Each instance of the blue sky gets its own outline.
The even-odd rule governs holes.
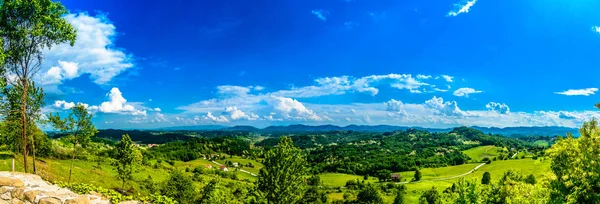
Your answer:
[[[76,103],[88,104],[98,128],[147,128],[190,125],[253,125],[258,127],[292,124],[374,125],[379,124],[437,127],[470,126],[541,126],[552,125],[576,127],[584,121],[600,115],[592,106],[599,101],[595,94],[599,88],[600,62],[600,2],[593,0],[507,0],[503,1],[477,0],[408,1],[392,0],[369,1],[365,0],[246,1],[242,0],[216,1],[86,1],[66,0],[62,3],[72,12],[65,17],[79,31],[76,46],[60,45],[47,51],[44,66],[37,79],[47,93],[45,112],[64,112]]]

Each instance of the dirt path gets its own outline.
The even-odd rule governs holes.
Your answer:
[[[416,183],[428,181],[435,181],[448,180],[463,177],[472,173],[480,168],[486,164],[487,163],[481,163],[479,165],[467,172],[459,175],[447,177],[441,178],[428,179],[424,180],[416,181],[412,182],[408,181],[404,182],[398,182],[395,184],[401,184]]]

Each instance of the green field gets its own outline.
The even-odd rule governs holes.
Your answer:
[[[233,156],[232,158],[227,158],[223,160],[217,160],[217,162],[221,164],[225,164],[227,160],[235,163],[237,163],[240,165],[240,169],[246,170],[247,171],[258,175],[260,169],[264,167],[263,164],[254,160],[242,158],[237,156]],[[247,167],[244,165],[251,163],[254,165],[254,168]]]
[[[502,149],[502,148],[494,146],[479,146],[481,147],[477,147],[466,150],[463,151],[463,153],[470,157],[472,161],[480,161],[484,158],[490,158],[497,157]]]
[[[461,165],[444,167],[438,168],[425,168],[420,170],[422,175],[422,180],[427,180],[431,179],[449,177],[459,175],[467,172],[479,165],[479,163],[472,163],[466,164]],[[414,176],[414,171],[407,171],[405,172],[398,172],[401,176],[403,181],[410,181]]]
[[[465,176],[464,179],[473,179],[479,181],[482,177],[484,172],[490,172],[492,181],[497,181],[507,171],[512,169],[525,175],[533,174],[536,178],[540,179],[543,178],[546,173],[550,172],[550,161],[548,160],[544,161],[534,160],[527,158],[526,159],[494,161],[490,164],[487,164],[471,174]],[[423,192],[430,189],[435,185],[440,192],[446,188],[451,186],[453,183],[457,182],[459,178],[440,181],[425,181],[417,183],[412,183],[406,184],[408,193],[405,199],[409,203],[418,203],[418,199]]]
[[[364,177],[363,176],[347,174],[339,173],[324,173],[319,175],[322,183],[324,187],[333,187],[331,188],[341,187],[345,186],[346,182],[350,180],[356,180],[363,181]],[[367,181],[368,182],[373,183],[378,182],[377,178],[373,177],[369,177]]]

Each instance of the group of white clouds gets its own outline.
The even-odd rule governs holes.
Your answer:
[[[167,124],[182,123],[188,124],[243,123],[255,121],[281,121],[347,124],[381,124],[435,126],[474,125],[503,127],[508,126],[526,126],[549,125],[574,126],[579,122],[599,115],[592,111],[571,112],[559,111],[510,112],[508,105],[503,103],[491,102],[476,110],[462,110],[456,101],[449,101],[435,95],[450,91],[454,78],[448,75],[430,76],[432,75],[390,74],[386,75],[373,75],[356,78],[351,76],[323,77],[315,79],[313,85],[304,86],[281,90],[266,91],[264,86],[243,86],[225,85],[217,87],[217,95],[213,98],[178,107],[184,113],[178,114],[162,114],[160,108],[148,108],[141,102],[128,102],[117,87],[113,87],[106,95],[107,100],[97,105],[82,104],[94,113],[129,115],[134,118],[127,118],[129,123],[163,123]],[[50,67],[43,70],[39,79],[45,90],[59,92],[58,86],[66,80],[72,79],[88,74],[94,83],[105,86],[116,76],[134,67],[132,56],[114,45],[113,40],[117,33],[114,25],[104,16],[91,16],[85,13],[64,16],[78,30],[77,41],[74,47],[59,45],[45,52],[46,58],[43,67]],[[382,85],[416,94],[433,94],[432,98],[421,103],[406,103],[396,99],[375,103],[323,104],[300,102],[304,99],[326,96],[351,94],[378,95]],[[457,97],[466,97],[484,92],[470,87],[464,87],[453,90],[453,95]],[[570,96],[580,95],[588,96],[597,92],[597,88],[569,90],[555,93]],[[58,100],[49,106],[55,110],[65,110],[74,107],[76,103]],[[457,10],[447,14],[451,16],[467,13],[477,0],[468,1]],[[316,10],[312,12],[325,22],[328,11]],[[600,27],[594,29],[600,32]],[[108,124],[114,121],[104,121]]]

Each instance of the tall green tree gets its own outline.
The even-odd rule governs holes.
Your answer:
[[[283,136],[276,147],[270,150],[265,154],[264,165],[265,167],[260,170],[258,183],[258,187],[264,194],[266,199],[269,203],[284,204],[294,203],[300,200],[305,187],[304,176],[306,174],[305,165],[306,162],[305,157],[302,151],[294,145],[291,138]]]
[[[78,147],[84,148],[88,145],[94,135],[98,132],[91,120],[92,116],[87,109],[86,105],[78,104],[70,109],[70,114],[66,118],[62,118],[58,113],[54,114],[49,114],[48,120],[53,127],[58,130],[65,134],[66,140],[71,142],[73,145],[73,149],[70,168],[69,171],[69,177],[68,182],[70,183],[72,174],[73,162],[78,151]]]
[[[559,139],[547,152],[552,160],[551,165],[551,169],[554,175],[550,182],[551,192],[551,200],[559,202],[572,203],[600,203],[600,183],[598,178],[600,178],[600,130],[595,119],[584,123],[580,130],[580,138],[575,138],[569,133],[566,138]]]
[[[398,187],[397,190],[396,195],[394,199],[393,204],[403,204],[405,203],[404,199],[406,191],[406,187],[404,186],[400,187]]]
[[[419,203],[424,204],[440,204],[442,203],[442,199],[441,196],[435,187],[435,186],[430,189],[424,192],[419,199]]]
[[[422,177],[422,176],[421,172],[417,169],[414,174],[414,181],[420,181]]]
[[[43,51],[54,45],[68,42],[73,46],[76,36],[76,32],[73,28],[62,16],[69,12],[61,3],[48,0],[4,0],[0,9],[0,37],[4,43],[3,50],[5,57],[3,68],[6,70],[8,75],[13,76],[8,82],[9,86],[21,87],[20,98],[21,117],[20,121],[22,129],[22,148],[24,160],[24,171],[28,172],[27,151],[27,136],[29,121],[27,115],[30,109],[29,102],[32,98],[28,96],[32,80],[37,73],[41,68],[43,57]]]
[[[169,177],[163,185],[161,190],[161,194],[175,199],[180,203],[192,203],[195,201],[197,192],[196,192],[194,184],[190,178],[184,175],[180,170],[174,170],[170,173]]]
[[[28,124],[25,132],[28,136],[28,140],[23,140],[22,136],[24,131],[20,123],[23,116],[21,110],[21,95],[24,87],[18,84],[14,86],[7,87],[1,90],[4,96],[4,103],[2,103],[2,110],[4,117],[4,121],[6,124],[10,124],[9,133],[8,137],[10,138],[7,144],[13,144],[13,151],[18,152],[22,150],[22,148],[26,148],[27,152],[32,152],[33,160],[33,169],[37,174],[36,161],[35,135],[31,135],[39,130],[36,123],[42,122],[41,119],[41,109],[44,104],[43,100],[44,94],[41,88],[37,87],[34,82],[30,82],[28,93],[29,98],[27,101],[29,108],[24,116],[27,120]],[[21,145],[26,141],[28,145]]]
[[[227,203],[223,193],[218,189],[219,181],[221,181],[218,178],[211,180],[207,185],[202,188],[199,199],[196,203],[201,204],[223,203]]]
[[[366,204],[383,204],[384,202],[382,197],[378,190],[373,185],[369,184],[366,187],[357,194],[357,203]]]
[[[113,164],[117,172],[117,176],[122,182],[122,189],[127,181],[133,179],[133,175],[136,171],[138,165],[141,160],[139,151],[135,146],[129,135],[125,134],[122,137],[121,141],[116,144],[116,154],[114,159],[117,160]]]
[[[491,176],[489,172],[485,172],[482,177],[481,182],[481,184],[488,185],[486,184],[490,184],[491,180]]]

